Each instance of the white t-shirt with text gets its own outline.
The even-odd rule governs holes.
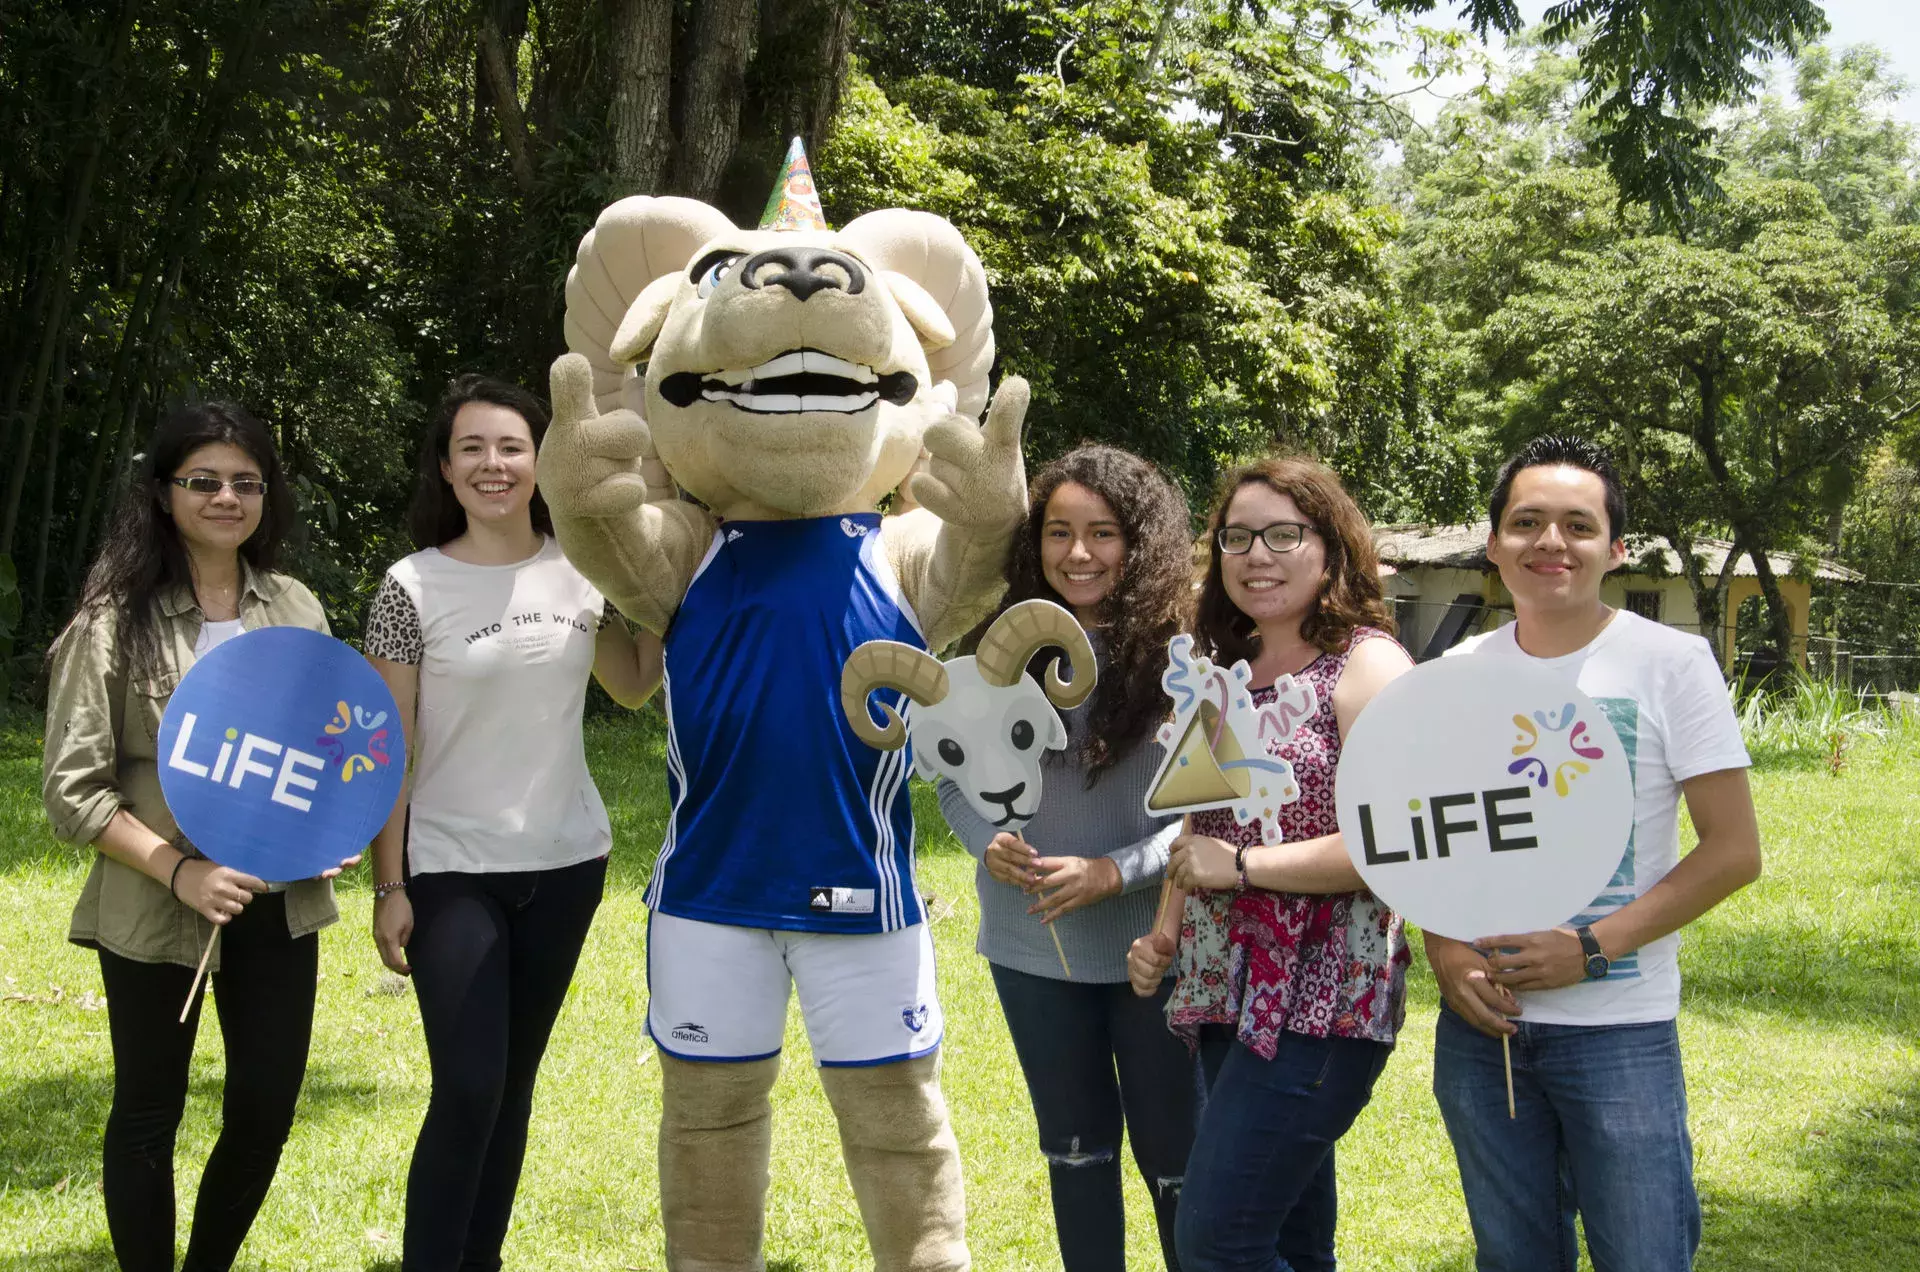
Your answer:
[[[1456,646],[1448,655],[1518,658],[1567,674],[1607,715],[1632,763],[1635,823],[1619,867],[1609,885],[1570,925],[1590,924],[1637,899],[1675,867],[1679,858],[1678,828],[1682,783],[1699,775],[1751,765],[1723,678],[1706,640],[1622,610],[1585,648],[1557,658],[1536,658],[1519,648],[1512,623]],[[1670,1021],[1678,1014],[1680,981],[1677,957],[1681,936],[1676,932],[1613,960],[1607,977],[1558,989],[1518,993],[1525,1021],[1586,1026]]]
[[[605,600],[548,538],[537,555],[515,565],[485,566],[463,563],[430,548],[393,564],[369,614],[366,643],[368,655],[419,666],[407,856],[411,872],[503,872],[560,868],[607,854],[612,843],[608,815],[587,768],[582,733],[583,707]]]

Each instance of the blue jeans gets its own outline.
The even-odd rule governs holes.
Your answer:
[[[1235,1040],[1212,1081],[1193,1147],[1176,1224],[1178,1254],[1185,1272],[1329,1272],[1336,1267],[1334,1238],[1337,1216],[1334,1145],[1364,1108],[1392,1049],[1390,1045],[1357,1039],[1312,1037],[1283,1032],[1273,1060],[1266,1060]]]
[[[1044,978],[990,963],[993,978],[1028,1087],[1049,1172],[1053,1212],[1065,1272],[1125,1272],[1125,1227],[1119,1158],[1123,1121],[1135,1162],[1152,1196],[1163,1252],[1169,1272],[1180,1272],[1173,1251],[1173,1223],[1194,1131],[1199,1086],[1196,1066],[1184,1044],[1168,1030],[1163,1011],[1171,980],[1151,999],[1138,998],[1127,983],[1094,984]]]
[[[1572,1272],[1576,1267],[1575,1213],[1580,1214],[1595,1272],[1684,1272],[1691,1268],[1702,1230],[1694,1186],[1684,1080],[1675,1021],[1615,1026],[1575,1026],[1519,1022],[1511,1047],[1516,1118],[1508,1118],[1501,1043],[1472,1028],[1443,1005],[1436,1028],[1434,1089],[1457,1159],[1475,1240],[1478,1272]]]

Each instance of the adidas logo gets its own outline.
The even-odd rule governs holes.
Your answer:
[[[726,542],[730,543],[743,537],[744,532],[736,528],[728,531],[726,537]]]

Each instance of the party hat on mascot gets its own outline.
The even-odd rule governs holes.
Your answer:
[[[779,175],[764,211],[759,226],[761,230],[789,231],[829,229],[813,180],[802,139],[796,135],[791,141]]]

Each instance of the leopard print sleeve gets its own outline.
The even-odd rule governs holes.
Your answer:
[[[387,575],[370,608],[365,630],[364,651],[367,656],[407,665],[419,665],[424,659],[424,642],[417,609],[407,591],[392,575]]]

